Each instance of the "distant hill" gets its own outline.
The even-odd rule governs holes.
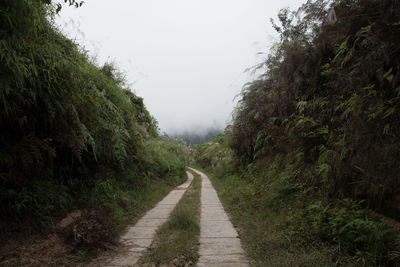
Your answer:
[[[223,133],[223,129],[214,128],[210,128],[205,131],[189,130],[184,131],[180,133],[175,133],[171,135],[168,136],[168,139],[177,140],[181,140],[185,141],[188,145],[191,145],[203,143],[207,141],[212,137],[219,134]]]

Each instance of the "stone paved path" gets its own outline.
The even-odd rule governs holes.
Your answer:
[[[229,219],[222,205],[214,188],[206,175],[194,169],[190,169],[200,174],[202,179],[201,200],[200,233],[200,249],[199,253],[200,257],[197,266],[201,267],[204,266],[229,266],[233,267],[246,266],[250,266],[248,261],[242,248],[240,240],[237,233]]]
[[[161,201],[154,208],[149,211],[132,227],[119,239],[125,246],[124,250],[121,254],[114,258],[104,266],[134,266],[142,255],[144,251],[149,248],[155,236],[157,229],[165,222],[166,222],[170,214],[185,192],[190,185],[193,179],[193,175],[187,171],[188,180],[183,184],[173,190]]]

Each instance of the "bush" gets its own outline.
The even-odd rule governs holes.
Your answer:
[[[400,237],[398,232],[389,228],[382,223],[368,219],[367,209],[361,207],[359,202],[346,199],[338,202],[337,206],[329,205],[324,205],[321,201],[317,201],[307,206],[299,215],[298,219],[303,226],[304,233],[308,233],[317,237],[335,244],[339,246],[339,252],[354,257],[357,262],[379,265],[392,263],[389,252],[396,249],[396,238]]]

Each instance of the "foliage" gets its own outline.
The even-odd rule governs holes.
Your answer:
[[[217,145],[211,143],[195,146],[192,155],[196,163],[215,174],[213,182],[231,213],[234,221],[243,232],[242,238],[249,254],[260,265],[276,266],[305,265],[330,266],[399,266],[399,232],[370,218],[368,210],[373,209],[396,219],[400,218],[399,202],[400,186],[398,177],[400,154],[399,94],[400,30],[400,2],[391,0],[344,0],[340,1],[310,0],[295,13],[285,8],[278,15],[278,23],[272,20],[273,27],[280,33],[280,41],[273,46],[267,59],[256,68],[265,72],[257,79],[244,86],[234,114],[232,126],[225,131],[225,140]],[[227,156],[221,161],[220,153]]]
[[[332,207],[325,205],[318,201],[311,204],[307,207],[300,216],[302,221],[306,218],[304,224],[311,228],[311,233],[316,235],[322,238],[327,239],[338,245],[341,250],[354,256],[355,259],[365,264],[367,262],[376,265],[382,264],[382,259],[389,259],[389,255],[388,243],[394,248],[396,232],[386,227],[382,224],[369,220],[366,210],[360,207],[359,203],[345,199],[340,202],[340,207]]]
[[[162,179],[173,185],[181,181],[186,163],[184,146],[174,142],[165,142],[158,136],[156,123],[143,104],[143,99],[135,95],[127,86],[121,73],[110,63],[98,67],[90,61],[85,51],[72,41],[63,36],[54,26],[53,19],[58,9],[57,5],[53,6],[50,1],[36,0],[8,0],[0,2],[0,97],[0,167],[1,213],[4,220],[15,221],[46,222],[49,216],[61,216],[70,210],[82,207],[106,206],[117,223],[125,208],[134,205],[134,200],[128,197],[130,192],[137,192],[156,179]],[[68,1],[73,5],[82,3],[77,1]]]
[[[225,165],[221,164],[214,167],[208,164],[203,164],[201,160],[195,162],[207,170],[227,210],[232,216],[233,223],[241,230],[241,238],[249,255],[258,265],[275,266],[309,265],[322,266],[397,266],[399,249],[398,242],[400,235],[398,231],[370,218],[368,210],[362,206],[360,201],[354,201],[349,199],[325,201],[309,193],[314,190],[304,183],[300,183],[297,178],[300,174],[290,156],[279,154],[270,158],[265,158],[243,169],[239,163],[240,159],[231,158],[229,164]],[[213,152],[206,157],[214,157]],[[207,149],[202,152],[208,153]]]
[[[277,154],[291,155],[299,173],[296,177],[297,182],[305,183],[322,198],[348,198],[364,200],[366,204],[399,219],[400,214],[398,198],[400,185],[398,180],[400,154],[399,93],[399,36],[400,6],[398,1],[357,0],[331,1],[316,0],[307,2],[296,13],[285,9],[278,14],[279,23],[272,23],[281,36],[280,42],[275,45],[265,62],[257,68],[266,70],[258,79],[245,85],[235,112],[232,126],[227,137],[231,148],[244,166],[252,164]]]
[[[398,1],[352,0],[334,1],[310,0],[295,13],[285,8],[278,14],[279,24],[272,20],[273,27],[280,33],[280,42],[274,45],[267,59],[257,68],[265,71],[258,79],[245,85],[234,114],[232,125],[225,134],[225,139],[234,156],[231,160],[231,167],[221,166],[216,173],[229,192],[232,206],[239,205],[235,211],[243,228],[249,228],[248,234],[254,238],[248,243],[259,253],[253,256],[260,259],[262,253],[272,248],[250,232],[260,228],[259,234],[267,230],[275,240],[265,239],[280,247],[286,237],[295,246],[306,246],[313,253],[309,245],[328,249],[324,257],[330,259],[325,265],[333,264],[332,254],[340,258],[336,262],[345,265],[398,265],[398,248],[396,244],[399,234],[380,223],[369,219],[365,207],[372,208],[395,218],[400,218],[399,202],[400,186],[398,178],[400,153],[399,94],[400,27],[400,6]],[[259,221],[279,220],[278,226],[257,226],[246,219],[249,215],[262,217]],[[206,155],[196,156],[197,163],[207,166]],[[202,152],[213,158],[219,151],[210,152],[211,148],[203,148]],[[278,257],[288,258],[293,257],[277,253]]]
[[[219,134],[209,138],[208,142],[200,144],[196,144],[192,146],[191,154],[191,158],[194,164],[202,166],[209,166],[214,167],[225,166],[229,166],[233,165],[232,158],[233,154],[231,149],[228,148],[224,140],[224,134]],[[225,132],[228,131],[230,126],[226,126]]]

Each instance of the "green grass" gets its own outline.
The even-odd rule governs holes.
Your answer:
[[[398,266],[399,244],[400,239],[398,231],[389,228],[380,222],[369,219],[366,210],[358,202],[347,199],[340,200],[330,203],[324,203],[306,194],[303,187],[293,182],[290,177],[291,167],[282,167],[278,162],[274,161],[261,172],[251,172],[237,173],[219,168],[208,169],[207,173],[227,211],[231,216],[232,222],[238,229],[243,246],[255,266]]]
[[[294,164],[290,156],[282,155],[262,159],[244,168],[236,164],[234,159],[227,157],[215,157],[215,152],[209,153],[205,146],[195,148],[201,150],[194,153],[192,160],[198,169],[204,169],[209,176],[226,210],[231,216],[232,222],[238,229],[243,246],[255,266],[400,266],[400,232],[369,216],[368,208],[363,202],[350,199],[339,199],[329,198],[303,182],[299,177],[298,165]]]
[[[177,266],[190,266],[195,264],[199,256],[198,251],[199,246],[198,241],[200,230],[199,226],[200,212],[200,199],[201,179],[199,175],[194,174],[194,179],[191,185],[187,190],[182,198],[172,213],[168,221],[159,229],[151,250],[144,255],[141,261],[141,264],[157,265],[161,264],[165,264]]]
[[[328,244],[320,243],[307,243],[302,240],[296,231],[296,226],[294,218],[298,206],[303,205],[296,200],[284,200],[280,203],[278,199],[273,197],[272,194],[263,194],[259,192],[267,190],[267,187],[263,187],[253,179],[241,177],[239,174],[223,175],[212,170],[208,170],[207,173],[227,211],[231,216],[233,224],[239,229],[239,233],[243,246],[254,265],[259,266],[335,266],[339,265],[352,266],[345,258],[337,258],[337,247]]]

